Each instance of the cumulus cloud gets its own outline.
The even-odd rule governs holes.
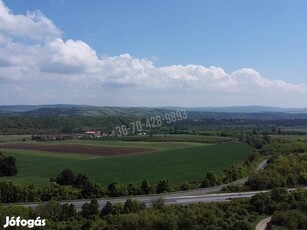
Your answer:
[[[271,80],[262,76],[259,72],[250,68],[244,68],[231,73],[226,73],[222,68],[213,66],[207,67],[199,65],[174,65],[162,67],[158,67],[149,59],[141,59],[133,57],[128,54],[124,54],[112,57],[100,57],[94,49],[81,40],[63,39],[61,31],[45,16],[40,11],[28,12],[23,15],[16,15],[0,0],[0,89],[2,93],[1,103],[9,104],[21,102],[31,104],[34,100],[43,103],[76,103],[117,105],[126,106],[145,105],[149,106],[170,105],[199,106],[251,104],[280,105],[307,106],[302,98],[307,96],[307,85],[300,85],[278,80]],[[286,99],[280,101],[281,96]]]
[[[60,37],[48,43],[43,49],[47,55],[43,59],[40,66],[42,72],[51,72],[66,74],[89,73],[98,72],[97,68],[100,62],[95,51],[89,46],[85,43],[81,41],[75,41],[71,40],[63,41]]]
[[[53,24],[51,20],[47,18],[39,11],[31,12],[27,12],[26,15],[14,15],[12,11],[5,6],[4,1],[0,0],[0,32],[10,36],[14,36],[23,38],[32,39],[40,41],[42,39],[51,39],[57,37],[61,35],[61,31]]]

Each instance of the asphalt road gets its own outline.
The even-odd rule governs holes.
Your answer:
[[[130,198],[137,200],[144,203],[148,207],[152,206],[152,202],[160,198],[164,199],[164,204],[167,205],[179,204],[183,205],[195,203],[222,202],[229,201],[230,199],[241,198],[248,198],[253,196],[258,193],[263,192],[268,192],[266,191],[253,191],[255,192],[233,193],[214,194],[198,195],[185,195],[175,196],[171,195],[151,196],[135,196]],[[98,202],[100,210],[108,201],[112,203],[120,203],[124,204],[129,197],[124,197],[122,198],[117,198],[99,199]],[[81,211],[82,206],[85,202],[89,202],[89,200],[79,200],[75,201],[70,201],[60,202],[63,204],[67,203],[75,206],[76,210]],[[34,208],[43,203],[25,203],[20,205],[28,207]]]
[[[152,202],[160,198],[164,200],[164,205],[173,205],[175,204],[184,205],[196,203],[222,202],[226,202],[232,199],[245,198],[249,198],[259,193],[269,192],[271,190],[265,190],[261,191],[255,191],[235,193],[224,193],[216,194],[194,195],[182,195],[178,196],[166,194],[159,195],[139,196],[130,197],[130,198],[144,203],[148,207],[152,207]],[[124,197],[120,198],[116,198],[100,199],[98,200],[99,208],[100,209],[105,206],[108,201],[112,203],[120,203],[124,204],[129,197]],[[60,203],[64,204],[66,203],[75,205],[76,210],[81,211],[82,205],[87,202],[91,202],[88,200],[78,200],[74,201],[70,201],[60,202]],[[23,204],[19,204],[25,207],[29,207],[34,208],[43,203],[27,203]],[[296,189],[292,188],[287,191],[292,191]],[[307,187],[303,188],[307,190]]]

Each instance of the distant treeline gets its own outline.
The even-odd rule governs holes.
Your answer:
[[[111,130],[115,125],[120,123],[119,118],[111,117],[91,117],[91,120],[87,117],[81,116],[64,116],[62,117],[54,116],[32,117],[26,116],[5,116],[0,118],[0,134],[37,134],[60,133],[80,133],[84,132],[89,129],[100,130]]]
[[[97,130],[101,130],[105,132],[111,132],[116,126],[121,125],[131,126],[131,123],[139,120],[145,124],[147,116],[129,116],[91,116],[89,120],[88,116],[47,116],[0,116],[0,134],[39,134],[62,133],[82,133],[90,129]],[[147,130],[151,133],[194,134],[210,135],[235,136],[244,131],[260,130],[269,134],[290,134],[305,135],[307,132],[303,130],[286,130],[283,128],[289,128],[306,127],[307,119],[296,119],[274,120],[237,119],[227,118],[222,119],[214,118],[196,118],[193,114],[188,113],[188,119],[175,122],[168,124],[164,124],[160,127]]]

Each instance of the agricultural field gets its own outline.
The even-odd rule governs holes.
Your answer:
[[[5,142],[19,142],[25,140],[31,140],[31,135],[0,135],[0,143]]]
[[[206,172],[212,170],[216,172],[221,171],[245,159],[254,149],[242,143],[230,143],[212,144],[189,142],[170,142],[110,141],[70,140],[71,141],[49,142],[25,142],[14,144],[2,143],[0,146],[5,155],[15,156],[17,162],[18,174],[13,177],[0,179],[12,181],[18,184],[34,184],[40,186],[45,186],[49,184],[49,179],[55,176],[61,171],[66,168],[72,169],[75,173],[86,173],[95,181],[103,185],[106,185],[116,180],[124,184],[133,183],[141,183],[145,178],[151,182],[157,182],[162,179],[168,179],[172,185],[177,185],[184,181],[200,180],[205,176]]]
[[[168,142],[166,141],[173,142],[192,142],[207,143],[228,142],[234,140],[230,137],[214,136],[215,135],[210,136],[206,135],[198,135],[178,134],[155,134],[157,135],[149,136],[129,136],[122,138],[125,140],[131,140],[135,141],[139,140],[143,140],[151,142]]]
[[[271,135],[272,140],[273,139],[276,139],[290,141],[307,141],[307,135]]]

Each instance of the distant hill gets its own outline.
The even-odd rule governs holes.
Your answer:
[[[211,112],[215,112],[232,113],[260,113],[267,112],[296,113],[307,113],[307,108],[282,108],[278,107],[262,106],[230,106],[228,107],[198,107],[188,108],[189,111]]]
[[[73,105],[57,104],[59,105],[22,105],[0,106],[0,116],[105,116],[103,117],[112,116],[147,117],[166,114],[165,113],[179,109],[179,107],[115,107],[105,106]],[[230,107],[204,107],[186,108],[189,113],[189,118],[194,119],[210,118],[215,119],[269,119],[267,120],[276,119],[307,119],[307,108],[285,108],[261,106],[232,106]]]
[[[27,112],[41,109],[46,108],[60,109],[61,108],[75,108],[90,107],[86,105],[78,105],[60,104],[56,104],[54,105],[10,105],[0,106],[0,114],[14,114],[23,113]]]
[[[10,106],[0,106],[0,115],[19,116],[72,116],[70,115],[77,116],[139,116],[143,117],[145,116],[160,115],[165,113],[171,111],[171,110],[159,108],[153,108],[131,107],[100,107],[84,105],[23,105],[14,105]]]

